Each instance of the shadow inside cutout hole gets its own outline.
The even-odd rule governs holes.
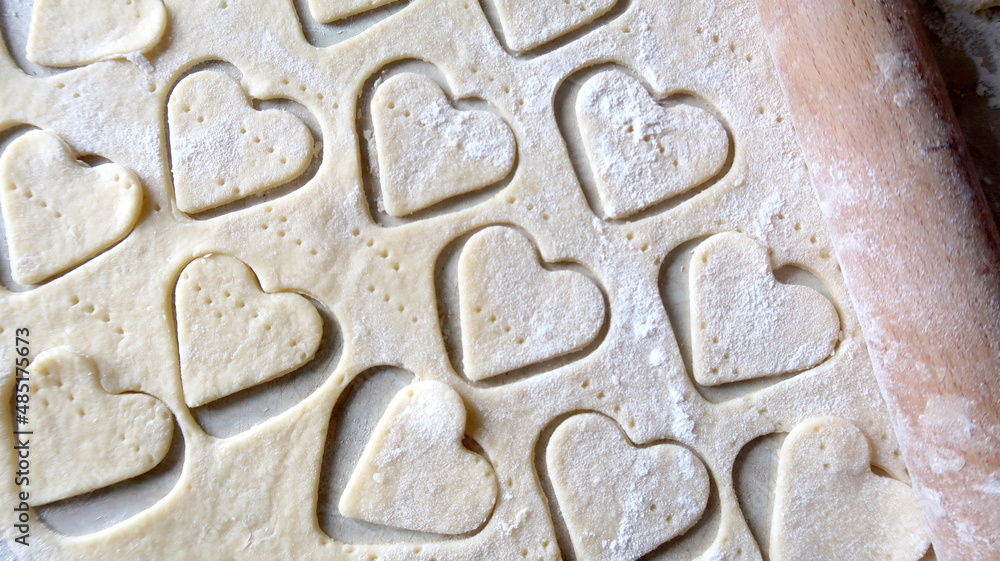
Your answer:
[[[616,19],[627,11],[632,0],[617,0],[608,11],[575,29],[564,33],[536,47],[523,52],[515,51],[510,48],[502,27],[501,20],[495,4],[496,0],[477,0],[498,41],[509,54],[518,58],[529,59],[546,54],[559,49],[606,25]],[[522,0],[523,9],[529,9],[532,3],[540,0]],[[466,6],[476,4],[472,0],[468,0]],[[555,3],[561,0],[541,0]]]
[[[310,162],[303,172],[289,181],[237,199],[210,209],[185,215],[198,220],[206,220],[269,202],[286,195],[304,186],[314,178],[323,162],[323,132],[318,120],[306,106],[294,100],[285,98],[261,99],[252,97],[243,85],[243,73],[229,62],[214,59],[201,62],[185,70],[176,77],[170,87],[170,96],[177,84],[186,77],[201,71],[212,71],[224,74],[239,83],[243,92],[254,111],[279,110],[290,113],[302,121],[308,128],[313,138],[313,150]],[[162,121],[168,137],[168,141],[165,146],[170,167],[169,181],[171,194],[175,192],[173,173],[172,155],[169,138],[170,133],[166,107],[164,108]]]
[[[77,159],[91,167],[94,167],[113,162],[111,160],[105,157],[99,155],[91,154],[84,155],[79,155]]]
[[[486,111],[498,116],[510,129],[510,123],[499,111],[487,101],[479,98],[455,98],[444,74],[432,64],[421,60],[409,59],[392,63],[382,68],[369,77],[362,88],[357,107],[357,136],[360,168],[369,213],[374,221],[382,227],[393,227],[472,207],[485,201],[509,185],[516,173],[519,165],[518,146],[516,136],[514,159],[510,170],[505,177],[491,184],[469,192],[451,197],[426,208],[402,217],[395,217],[384,211],[371,111],[371,105],[374,94],[380,84],[391,77],[405,73],[419,74],[433,80],[444,92],[450,105],[458,111]]]
[[[142,221],[141,216],[136,223],[122,239],[115,242],[91,256],[49,277],[37,285],[23,285],[14,281],[13,277],[5,225],[2,212],[0,212],[0,286],[13,293],[25,292],[58,279],[113,249],[130,235],[132,230]],[[12,142],[27,132],[38,130],[45,130],[31,125],[17,124],[0,131],[0,158]],[[107,158],[96,154],[77,154],[77,161],[91,167],[95,167],[113,162]],[[143,205],[149,204],[149,195],[140,181],[143,192]]]
[[[741,510],[753,537],[758,545],[763,561],[770,561],[769,551],[772,520],[780,450],[788,433],[781,432],[760,436],[744,446],[736,457],[733,470],[734,486]],[[936,561],[933,544],[920,561]],[[872,464],[871,469],[876,475],[893,479],[883,470]]]
[[[771,522],[774,506],[774,496],[778,465],[778,455],[787,433],[771,433],[757,438],[744,446],[737,456],[733,467],[734,486],[741,510],[753,537],[758,545],[763,561],[769,561],[769,545]]]
[[[696,248],[711,236],[703,236],[682,243],[668,254],[660,268],[658,284],[661,298],[672,326],[689,379],[698,392],[711,403],[720,403],[759,391],[824,364],[829,356],[819,363],[804,370],[711,386],[700,385],[694,378],[692,364],[692,344],[690,318],[690,280],[689,269],[691,257]],[[805,286],[814,289],[832,303],[833,299],[829,290],[818,277],[796,265],[787,265],[774,270],[774,277],[779,283]],[[840,340],[834,346],[834,355],[839,350]],[[839,317],[841,311],[834,305]]]
[[[683,447],[695,454],[708,471],[710,483],[709,498],[704,512],[694,525],[681,534],[662,544],[639,559],[645,560],[668,561],[687,561],[695,558],[710,547],[718,533],[721,520],[721,510],[718,490],[713,475],[702,458],[695,451],[680,443],[672,441],[657,440],[636,447],[645,448],[661,444],[670,444]],[[545,455],[552,435],[556,428],[571,417],[581,414],[596,414],[610,418],[600,412],[591,410],[579,410],[565,413],[557,417],[544,428],[535,444],[533,455],[533,465],[540,487],[543,492],[555,532],[562,559],[566,561],[575,561],[577,558],[572,545],[572,540],[561,511],[548,473]],[[631,447],[635,445],[615,420],[611,419]],[[600,491],[595,488],[595,493]]]
[[[435,293],[439,322],[449,359],[455,371],[471,385],[479,387],[495,387],[518,381],[543,372],[554,370],[583,358],[590,354],[602,344],[610,327],[610,305],[606,290],[594,273],[581,264],[567,261],[549,262],[543,259],[533,237],[521,228],[510,224],[490,224],[471,230],[448,243],[439,255],[435,265]],[[458,263],[465,245],[472,236],[484,229],[497,226],[514,229],[531,242],[537,262],[547,271],[573,271],[583,274],[597,286],[601,293],[605,312],[603,323],[594,338],[580,349],[524,366],[496,376],[477,381],[469,380],[464,374],[460,305],[460,296],[458,286]]]
[[[343,346],[343,340],[335,318],[325,306],[307,297],[320,314],[323,324],[323,334],[316,354],[310,361],[294,371],[274,379],[192,409],[192,414],[205,432],[217,438],[225,438],[244,432],[285,411],[300,403],[322,385],[337,367]]]
[[[689,200],[718,183],[730,173],[735,157],[735,139],[728,122],[720,112],[705,100],[693,94],[685,92],[675,92],[662,99],[656,96],[647,82],[631,69],[614,63],[605,63],[582,68],[566,77],[558,87],[554,99],[554,107],[557,124],[578,180],[589,206],[595,215],[609,222],[627,222],[640,220],[672,209]],[[585,151],[576,113],[576,104],[580,89],[591,77],[605,70],[616,70],[630,79],[638,80],[660,106],[666,108],[681,105],[686,105],[704,110],[714,117],[725,129],[729,145],[725,162],[717,173],[702,183],[622,218],[612,219],[604,212],[590,160]]]
[[[329,537],[344,543],[361,544],[426,543],[467,538],[479,532],[482,528],[460,535],[444,535],[401,529],[344,517],[339,510],[339,501],[379,421],[392,400],[400,390],[419,380],[413,373],[396,367],[378,366],[361,373],[348,386],[340,397],[332,413],[324,450],[319,485],[317,516],[321,528]],[[466,437],[462,443],[470,450],[489,460],[477,443]]]
[[[307,42],[316,47],[328,47],[342,42],[358,35],[409,6],[410,0],[395,0],[387,4],[349,16],[326,23],[322,23],[313,18],[309,6],[309,0],[293,0],[297,18],[300,23],[303,35]],[[325,0],[329,2],[335,2],[339,0]]]
[[[113,526],[151,507],[172,491],[180,477],[183,469],[185,449],[184,439],[180,428],[174,420],[172,440],[168,452],[162,461],[150,471],[119,483],[81,495],[33,508],[40,520],[58,534],[69,536],[80,536],[100,531]]]

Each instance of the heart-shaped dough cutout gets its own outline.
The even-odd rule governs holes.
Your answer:
[[[498,485],[494,471],[488,462],[462,446],[466,422],[466,408],[459,394],[443,383],[423,381],[409,385],[396,394],[377,425],[340,499],[339,510],[346,517],[403,529],[451,535],[474,531],[487,521],[496,503]]]
[[[303,173],[313,157],[313,137],[308,127],[296,116],[286,111],[275,109],[259,111],[254,109],[239,83],[221,72],[202,71],[190,75],[179,82],[170,95],[167,111],[175,196],[180,210],[190,213],[201,212],[266,190],[288,182]]]
[[[724,233],[713,236],[697,247],[691,259],[690,276],[692,343],[692,359],[695,380],[704,385],[713,385],[803,370],[816,365],[831,356],[841,335],[839,315],[831,302],[812,288],[780,283],[775,279],[767,250],[752,238],[738,233]]]
[[[6,231],[12,278],[19,284],[36,284],[87,260],[124,238],[136,224],[141,210],[142,190],[140,182],[132,172],[121,166],[113,163],[91,167],[76,159],[77,154],[57,136],[49,132],[34,130],[24,134],[10,143],[0,159],[0,199]]]
[[[817,417],[799,424],[788,435],[780,451],[770,543],[770,558],[775,561],[791,560],[803,561],[891,559],[895,561],[917,561],[923,557],[930,544],[929,531],[913,490],[902,482],[872,472],[870,445],[863,433],[848,421],[834,417]]]
[[[359,14],[396,2],[397,0],[309,0],[308,4],[310,13],[314,19],[321,23],[328,23]]]
[[[569,531],[577,559],[581,561],[634,560],[683,532],[695,524],[706,508],[710,490],[709,475],[702,462],[692,452],[678,445],[662,444],[639,448],[632,445],[613,421],[598,414],[579,414],[559,425],[553,433],[546,452],[546,465],[561,513]]]
[[[224,255],[212,254],[194,260],[184,269],[177,283],[175,298],[182,384],[186,403],[193,408],[286,374],[309,362],[317,352],[322,336],[323,326],[321,317],[313,304],[303,296],[292,293],[267,294],[261,290],[251,269],[238,259]]]
[[[617,0],[493,0],[504,36],[507,47],[514,52],[526,52],[591,22],[605,14],[615,5]]]
[[[464,374],[471,380],[481,380],[583,348],[596,337],[604,321],[606,311],[602,293],[593,281],[577,271],[549,271],[542,267],[533,244],[516,230],[505,227],[489,227],[472,236],[466,244],[459,259],[458,274]]]
[[[434,80],[417,74],[407,73],[394,76],[377,87],[371,105],[371,111],[378,162],[378,170],[385,212],[394,216],[405,216],[452,197],[481,189],[499,181],[507,175],[513,165],[515,156],[515,139],[508,125],[498,116],[483,110],[461,111],[452,107],[440,86]]]
[[[17,428],[31,433],[20,437],[20,442],[30,449],[29,504],[37,506],[89,492],[145,473],[160,463],[169,449],[173,430],[173,418],[169,410],[160,400],[144,394],[110,395],[100,384],[97,366],[91,359],[66,348],[54,348],[39,354],[29,368],[28,380],[19,385],[28,386],[30,394],[26,415],[28,423]]]
[[[686,104],[663,107],[653,98],[641,82],[619,71],[610,70],[596,74],[583,85],[577,98],[576,111],[582,142],[589,161],[604,213],[612,219],[623,218],[682,193],[707,181],[720,171],[726,162],[729,150],[729,139],[725,129],[718,119],[706,110]]]
[[[166,28],[167,16],[162,0],[135,0],[123,1],[91,0],[35,0],[26,47],[27,59],[36,64],[57,67],[76,66],[150,50],[158,43]]]

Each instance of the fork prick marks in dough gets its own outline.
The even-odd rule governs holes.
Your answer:
[[[801,423],[790,432],[780,451],[775,503],[770,542],[770,558],[775,561],[824,561],[833,557],[846,561],[863,561],[875,559],[890,559],[898,561],[916,561],[922,558],[930,543],[929,531],[912,489],[900,481],[876,475],[871,468],[870,445],[862,432],[847,420],[834,417],[817,417]]]
[[[505,227],[490,227],[472,236],[466,244],[459,259],[458,274],[464,373],[471,380],[481,380],[583,348],[596,337],[604,321],[606,312],[602,293],[593,281],[577,271],[548,271],[540,265],[533,244],[516,230]]]
[[[839,315],[831,302],[810,287],[777,283],[766,249],[752,238],[739,233],[724,233],[713,236],[698,246],[691,258],[690,278],[692,342],[692,360],[695,379],[701,384],[714,385],[802,370],[817,365],[832,354],[841,334]]]
[[[177,84],[170,96],[167,108],[174,189],[178,206],[183,212],[198,213],[258,193],[285,183],[301,175],[313,156],[313,137],[307,126],[297,117],[288,112],[275,109],[256,111],[251,105],[241,85],[227,75],[213,71],[200,71],[186,77]]]
[[[177,284],[175,298],[182,385],[186,403],[193,408],[291,372],[312,359],[318,349],[322,334],[322,320],[316,308],[305,297],[291,293],[268,294],[261,290],[253,273],[243,262],[232,257],[213,254],[195,260],[183,270]]]
[[[169,449],[173,428],[173,418],[169,410],[159,399],[143,394],[111,395],[100,385],[97,365],[89,358],[63,346],[40,353],[31,364],[31,392],[28,424],[22,428],[33,433],[30,446],[31,468],[29,489],[33,507],[92,491],[144,473],[159,464]]]
[[[45,131],[34,130],[26,133],[12,142],[0,157],[0,201],[4,219],[13,280],[21,284],[36,284],[85,261],[124,238],[138,221],[143,196],[140,181],[130,170],[113,163],[91,167],[77,160],[77,155],[60,137]]]

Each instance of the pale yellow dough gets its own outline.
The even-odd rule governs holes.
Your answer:
[[[552,435],[546,455],[548,469],[560,508],[573,539],[574,552],[580,561],[594,561],[636,559],[683,532],[697,521],[705,509],[710,490],[707,470],[698,458],[685,448],[670,444],[659,444],[638,448],[628,441],[614,422],[600,415],[583,414],[572,417],[560,425]]]
[[[19,188],[0,187],[9,268],[0,267],[0,403],[13,404],[17,329],[30,328],[26,351],[35,365],[70,355],[64,373],[113,409],[96,425],[59,406],[57,431],[41,410],[42,376],[28,416],[36,427],[31,469],[82,484],[47,495],[32,485],[30,513],[31,544],[21,546],[10,516],[0,527],[4,547],[27,561],[161,561],[268,559],[306,561],[552,561],[575,558],[670,561],[761,561],[770,535],[771,560],[822,550],[833,560],[861,552],[895,552],[913,558],[926,542],[908,477],[793,129],[753,0],[618,1],[412,0],[404,3],[270,0],[170,0],[163,34],[114,27],[138,41],[108,49],[107,36],[34,27],[32,42],[66,46],[67,60],[105,60],[40,78],[24,73],[0,44],[0,166]],[[14,411],[0,413],[0,508],[11,515],[17,500]],[[36,1],[34,19],[83,24],[106,8],[119,14],[148,4]],[[855,428],[809,454],[800,425],[833,416]],[[744,460],[791,430],[779,468],[748,479]],[[850,468],[831,480],[814,469],[834,452]],[[172,413],[180,432],[164,463],[137,478],[164,455]],[[873,492],[887,500],[885,511],[854,499]],[[87,168],[75,159],[96,155],[113,163]],[[748,501],[748,486],[780,508]],[[158,490],[148,501],[132,500],[136,488]],[[868,532],[868,522],[888,519],[884,534]],[[842,425],[823,420],[816,426],[842,435]],[[839,515],[818,517],[811,507],[832,507]],[[864,536],[858,551],[839,536]],[[118,433],[139,449],[115,448]],[[53,430],[58,449],[41,444]]]
[[[611,218],[623,218],[704,183],[723,167],[729,150],[729,141],[723,125],[706,110],[684,104],[661,107],[640,82],[618,71],[612,70],[599,73],[584,84],[577,100],[576,110],[582,135],[582,141],[588,155],[605,213]]]
[[[436,382],[426,381],[413,384],[400,391],[390,403],[374,432],[340,500],[339,510],[348,517],[405,529],[444,534],[460,534],[473,531],[486,522],[497,500],[498,483],[492,467],[481,457],[463,447],[462,442],[466,421],[465,406],[460,395],[446,385]]]
[[[305,363],[315,355],[321,339],[323,326],[319,313],[305,297],[295,294],[267,294],[261,291],[251,270],[239,260],[222,255],[209,255],[195,260],[184,269],[177,284],[175,299],[182,385],[186,403],[193,408],[278,377],[294,370]]]
[[[289,181],[302,173],[312,157],[313,139],[307,125],[290,113],[276,109],[257,111],[252,108],[240,84],[221,72],[205,71],[192,74],[178,83],[170,97],[167,108],[174,187],[178,208],[186,212],[196,213],[251,195]]]
[[[92,360],[67,348],[55,348],[41,354],[31,363],[30,370],[34,375],[30,393],[28,421],[22,428],[33,468],[23,489],[30,491],[29,503],[36,506],[99,489],[148,471],[164,458],[170,445],[174,419],[164,402],[143,394],[111,395],[101,387],[98,370]]]
[[[12,278],[22,285],[39,283],[94,256],[126,236],[137,221],[143,197],[141,184],[131,171],[115,163],[92,167],[76,159],[78,155],[55,134],[43,131],[31,131],[11,142],[0,158],[0,203],[3,213]]]
[[[399,0],[308,0],[309,11],[313,18],[322,23],[327,23],[375,9]]]
[[[380,85],[373,98],[371,111],[378,158],[378,167],[385,211],[394,216],[405,216],[452,197],[480,189],[498,181],[506,175],[513,165],[515,153],[514,135],[500,117],[482,110],[460,111],[451,106],[441,88],[431,78],[408,73],[395,76]]]
[[[809,419],[790,432],[781,448],[771,538],[771,558],[775,561],[824,561],[834,557],[846,561],[879,560],[916,561],[922,558],[930,542],[928,528],[910,488],[901,482],[872,472],[869,442],[859,429],[843,419],[828,417]]]
[[[692,348],[694,376],[701,384],[714,385],[808,369],[830,357],[840,336],[840,319],[835,308],[823,295],[809,287],[778,283],[774,277],[767,250],[753,239],[738,233],[726,233],[713,236],[698,246],[691,259],[691,304]]]
[[[507,47],[518,52],[528,51],[591,22],[611,9],[615,4],[615,0],[497,0],[496,9],[506,40]]]
[[[599,288],[583,274],[575,271],[547,271],[538,262],[534,247],[522,234],[510,228],[493,227],[475,234],[464,247],[459,263],[459,281],[464,373],[470,380],[481,380],[579,349],[591,341],[597,335],[605,316],[604,300]]]
[[[36,64],[59,67],[78,66],[102,60],[148,51],[158,43],[164,32],[167,24],[166,10],[161,0],[35,0],[27,46],[27,58]]]

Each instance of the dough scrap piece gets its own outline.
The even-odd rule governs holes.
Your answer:
[[[241,261],[230,256],[211,254],[192,261],[183,271],[177,283],[175,299],[182,386],[186,403],[193,408],[291,372],[311,360],[317,351],[322,337],[323,325],[318,311],[305,297],[292,293],[263,293],[252,270]]]
[[[110,394],[100,385],[97,365],[89,358],[63,346],[39,353],[29,368],[31,390],[26,424],[20,429],[33,432],[30,437],[30,505],[37,506],[89,492],[145,473],[161,462],[169,449],[173,430],[173,417],[166,405],[156,398],[143,394]]]
[[[27,59],[36,64],[57,67],[78,66],[149,50],[159,42],[166,28],[167,16],[162,0],[137,0],[121,1],[93,0],[35,0],[26,48]]]
[[[685,104],[663,107],[653,98],[642,83],[621,71],[609,70],[595,75],[582,86],[576,104],[576,112],[584,148],[589,160],[604,211],[610,219],[624,218],[703,183],[718,173],[726,162],[729,150],[729,139],[724,127],[715,116],[703,109]]]
[[[33,130],[14,140],[0,157],[0,194],[13,280],[21,284],[36,284],[87,260],[124,238],[133,228],[139,217],[143,195],[140,180],[129,170],[115,163],[91,167],[76,159],[77,154],[56,135],[45,131]]]
[[[251,105],[241,85],[225,74],[214,71],[201,71],[190,75],[179,82],[171,94],[168,103],[168,122],[175,195],[178,206],[183,212],[198,213],[258,193],[285,183],[302,174],[310,162],[313,154],[313,137],[308,127],[297,117],[289,112],[276,109],[257,111]]]
[[[494,470],[487,461],[462,446],[466,420],[466,409],[461,396],[447,385],[439,382],[421,381],[408,386],[396,394],[377,425],[340,499],[339,508],[344,516],[373,523],[412,530],[442,534],[460,534],[474,531],[487,521],[495,505],[499,488]]]
[[[668,444],[637,448],[626,439],[614,421],[598,414],[579,414],[560,424],[553,433],[546,451],[547,469],[564,519],[570,533],[577,559],[584,561],[634,560],[681,533],[696,523],[706,508],[710,490],[708,472],[701,460],[684,447]]]
[[[850,422],[836,417],[816,417],[799,424],[788,435],[780,451],[774,510],[770,542],[770,557],[775,561],[792,560],[803,561],[892,559],[896,561],[916,561],[922,558],[930,544],[929,531],[912,489],[904,483],[872,473],[870,446],[864,434]]]
[[[508,125],[498,116],[483,110],[461,111],[453,107],[442,89],[434,80],[418,74],[406,73],[394,76],[380,85],[373,96],[371,110],[383,200],[386,213],[395,216],[405,216],[452,197],[478,190],[497,182],[507,175],[514,163],[516,145],[514,136]]]
[[[328,23],[365,12],[396,2],[397,0],[309,0],[309,7],[310,13],[314,19],[321,23]]]
[[[753,239],[743,234],[729,232],[713,236],[697,247],[691,259],[690,279],[693,371],[696,379],[702,385],[713,385],[798,371],[817,365],[832,354],[841,333],[839,315],[831,302],[811,288],[776,282],[766,249]]]
[[[516,52],[526,52],[591,22],[608,12],[615,4],[617,0],[493,0],[495,5],[508,48]]]
[[[541,267],[533,244],[516,230],[505,227],[490,227],[479,232],[468,240],[459,259],[459,289],[464,373],[471,380],[481,380],[583,348],[596,337],[605,319],[605,307],[602,293],[593,281],[577,271],[549,271]]]

